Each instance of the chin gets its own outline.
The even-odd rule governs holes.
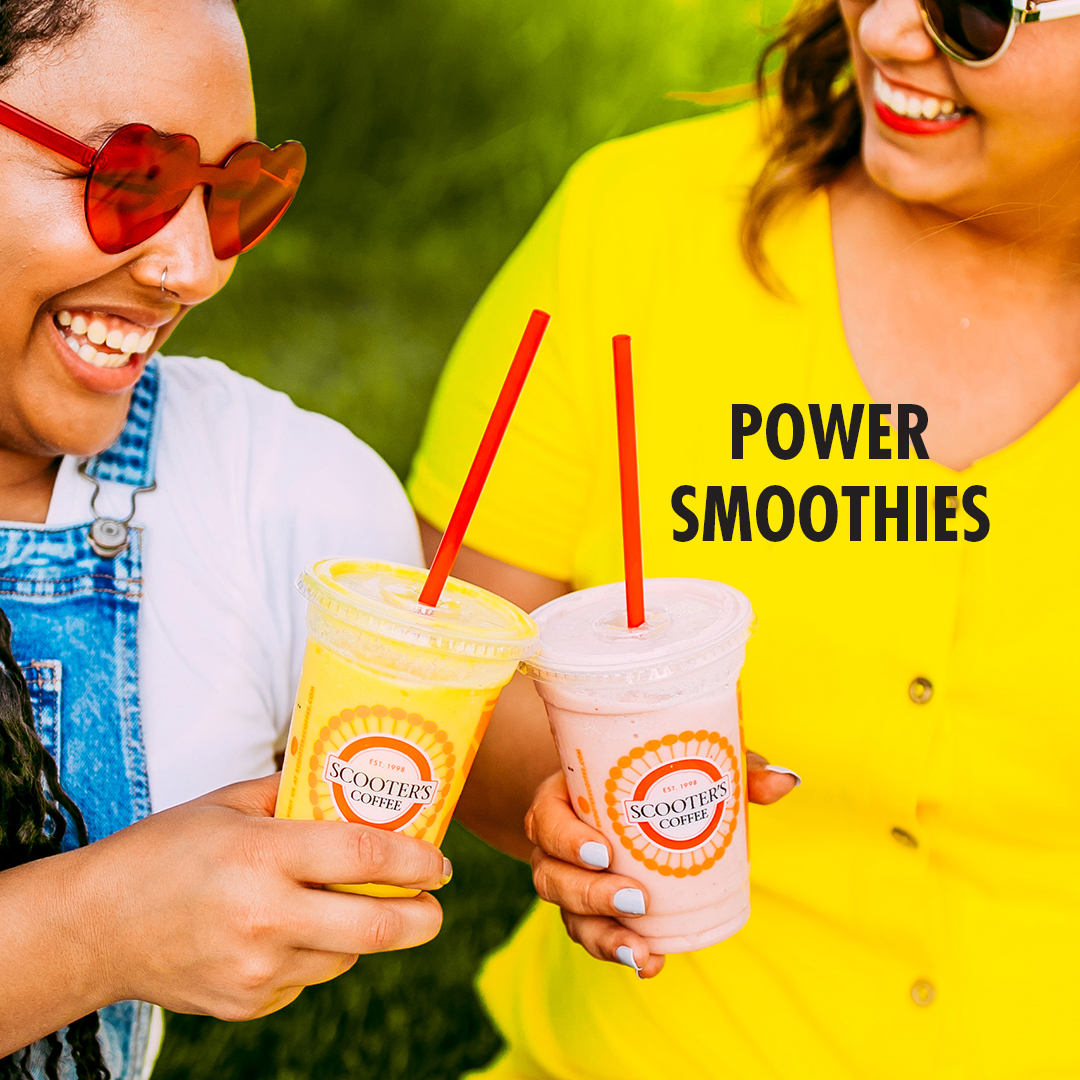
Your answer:
[[[875,131],[868,130],[864,132],[862,159],[865,170],[874,183],[904,203],[933,205],[949,212],[964,213],[964,205],[972,187],[971,169],[964,166],[962,159],[946,158],[939,160],[928,160],[929,156],[906,151],[888,142]]]
[[[47,415],[39,416],[33,426],[33,440],[41,450],[51,455],[69,455],[79,457],[90,457],[108,449],[119,438],[127,419],[129,398],[121,397],[110,400],[72,400],[66,395],[57,395]]]

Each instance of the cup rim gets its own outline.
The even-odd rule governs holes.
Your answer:
[[[531,617],[515,605],[489,591],[455,578],[448,579],[438,606],[434,610],[423,607],[416,601],[427,575],[427,570],[383,560],[347,558],[328,558],[315,561],[299,575],[295,586],[314,608],[362,632],[374,634],[402,644],[479,660],[522,661],[538,648],[538,628]],[[396,590],[383,589],[381,598],[359,593],[339,579],[347,573],[385,574],[389,583],[402,587]],[[483,605],[497,621],[493,626],[465,626],[455,616],[463,599]]]
[[[694,636],[628,655],[617,653],[609,656],[554,653],[544,645],[545,623],[556,614],[562,614],[570,603],[601,606],[601,602],[608,601],[612,612],[624,605],[622,582],[593,587],[556,598],[531,613],[539,629],[538,651],[521,663],[520,670],[539,682],[601,687],[663,681],[714,663],[736,652],[745,645],[756,629],[756,620],[749,598],[733,587],[708,578],[645,578],[646,626],[662,612],[662,605],[654,598],[664,590],[708,594],[726,601],[727,612],[713,624]],[[638,631],[624,630],[628,638]]]

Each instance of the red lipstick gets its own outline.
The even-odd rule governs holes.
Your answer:
[[[915,135],[925,135],[940,134],[952,131],[970,119],[970,114],[958,114],[955,118],[947,120],[937,120],[917,119],[896,113],[879,100],[875,99],[874,103],[876,115],[887,127],[904,134]]]

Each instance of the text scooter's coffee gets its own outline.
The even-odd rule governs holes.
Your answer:
[[[276,817],[346,821],[402,832],[440,845],[501,689],[520,661],[536,649],[536,628],[531,619],[508,601],[450,577],[435,610],[416,603],[427,572],[388,563],[328,560],[314,564],[298,582],[309,603],[309,636],[276,809]],[[334,887],[374,895],[413,895],[410,891],[386,885],[342,885]]]
[[[638,629],[628,629],[622,584],[603,586],[563,596],[533,612],[540,631],[540,650],[525,665],[546,705],[573,804],[580,817],[606,834],[615,852],[611,870],[643,881],[650,895],[647,915],[626,921],[658,953],[686,952],[712,945],[738,931],[749,918],[749,867],[747,846],[745,759],[740,722],[737,684],[754,618],[749,600],[737,590],[716,582],[693,579],[645,579],[646,623]]]

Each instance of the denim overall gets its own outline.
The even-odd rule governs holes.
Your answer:
[[[92,843],[149,815],[150,803],[139,707],[138,617],[142,591],[143,531],[118,520],[100,519],[70,528],[0,528],[0,605],[13,623],[13,650],[27,677],[41,740],[57,762],[62,784],[81,811]],[[132,514],[138,491],[153,488],[160,372],[152,360],[134,391],[126,425],[116,444],[83,465],[87,483],[123,484],[130,496]],[[152,1006],[129,1000],[102,1009],[99,1040],[113,1080],[137,1080],[141,1076],[150,1030]],[[31,1072],[42,1078],[43,1044],[36,1044],[30,1055]],[[73,1078],[74,1069],[66,1046],[59,1075]],[[74,827],[70,822],[62,844],[66,850],[78,846]]]

